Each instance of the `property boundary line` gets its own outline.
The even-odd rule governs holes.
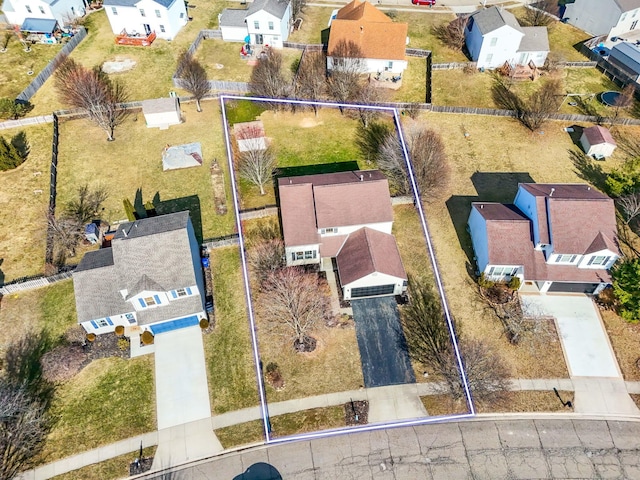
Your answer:
[[[260,365],[260,356],[258,346],[257,329],[251,301],[251,295],[242,226],[240,219],[238,196],[228,127],[223,128],[227,150],[227,159],[231,177],[234,208],[239,238],[239,245],[242,263],[243,281],[250,327],[252,345],[260,399],[260,407],[263,414],[263,425],[265,436],[265,444],[284,443],[308,439],[335,436],[355,432],[364,432],[389,428],[425,424],[474,417],[476,413],[454,328],[433,248],[413,171],[402,132],[397,108],[386,106],[345,103],[250,97],[220,94],[220,99],[223,124],[227,124],[225,101],[242,100],[286,104],[315,105],[327,108],[367,108],[386,112],[392,114],[397,127],[415,198],[435,276],[447,324],[469,408],[469,413],[409,420],[399,420],[369,425],[306,433],[279,438],[271,438],[269,414]]]

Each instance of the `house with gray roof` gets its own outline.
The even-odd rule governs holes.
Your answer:
[[[287,266],[318,265],[324,260],[336,259],[344,300],[383,295],[399,295],[405,292],[407,278],[395,239],[392,234],[393,214],[387,178],[379,170],[365,170],[278,178],[281,221]]]
[[[180,212],[171,214],[147,218],[120,224],[109,247],[86,253],[73,274],[73,279],[78,323],[89,333],[100,334],[113,332],[116,326],[135,327],[155,333],[199,324],[200,319],[206,318],[204,305],[205,289],[200,257],[200,250],[188,212]]]
[[[609,63],[625,73],[633,80],[637,83],[640,83],[640,46],[627,42],[622,42],[614,46],[611,50],[608,59]]]
[[[479,10],[470,15],[465,30],[465,43],[472,60],[477,63],[477,68],[492,69],[503,66],[506,62],[513,66],[520,65],[529,65],[531,61],[537,67],[543,67],[549,52],[549,41],[546,27],[521,27],[513,14],[502,8],[494,6],[489,8]]]
[[[292,21],[291,5],[289,0],[254,0],[247,9],[224,9],[219,15],[219,25],[224,41],[249,43],[253,45],[264,45],[282,49],[284,43],[288,38],[290,32]]]
[[[547,184],[521,183],[518,188],[513,204],[473,202],[468,222],[478,273],[493,281],[507,281],[517,276],[521,281],[521,288],[528,292],[552,292],[596,294],[611,282],[609,270],[620,256],[617,234],[615,206],[612,199],[586,184]]]
[[[185,2],[181,0],[104,0],[103,5],[114,34],[119,35],[125,32],[130,35],[138,35],[147,36],[154,32],[157,38],[172,40],[188,20]]]
[[[567,3],[563,15],[563,20],[580,29],[595,36],[606,36],[605,42],[609,42],[614,38],[626,39],[627,35],[638,34],[640,27],[638,23],[640,19],[640,0],[576,0],[571,3]]]
[[[56,20],[60,26],[63,26],[70,20],[84,15],[86,10],[86,4],[84,0],[4,0],[2,6],[2,10],[9,24],[18,25],[22,25],[27,20]]]

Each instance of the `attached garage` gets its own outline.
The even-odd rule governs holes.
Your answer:
[[[550,286],[547,292],[552,293],[574,293],[589,294],[593,294],[600,285],[600,283],[593,283],[571,282],[553,282]]]
[[[357,298],[377,296],[384,295],[393,295],[395,290],[395,284],[385,284],[387,285],[382,285],[366,287],[352,288],[351,291],[351,298]]]

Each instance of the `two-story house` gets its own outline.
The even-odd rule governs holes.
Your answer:
[[[69,20],[85,15],[87,4],[84,0],[5,0],[2,4],[2,10],[9,24],[22,25],[27,18],[43,19],[50,20],[56,20],[60,26],[64,26]]]
[[[223,40],[228,41],[246,42],[255,45],[266,45],[277,48],[282,48],[284,42],[288,39],[292,22],[291,3],[287,0],[254,0],[247,9],[224,9],[218,18]]]
[[[320,264],[322,259],[336,259],[338,275],[345,299],[384,295],[399,295],[405,291],[407,278],[392,231],[393,213],[387,178],[380,171],[370,170],[278,178],[282,232],[284,238],[287,266]]]
[[[118,228],[109,248],[103,248],[86,254],[74,272],[73,277],[78,323],[89,333],[100,334],[113,332],[116,326],[138,326],[154,334],[198,324],[201,319],[206,318],[204,299],[206,294],[200,257],[200,250],[188,212],[180,212],[171,214],[147,218],[121,224]]]
[[[607,196],[585,184],[541,184],[527,183],[520,184],[513,204],[473,202],[468,222],[478,273],[483,273],[487,279],[501,281],[517,276],[527,290],[543,292],[574,292],[596,294],[610,283],[609,270],[621,254],[618,245],[614,202]]]
[[[493,6],[485,9],[479,10],[470,15],[465,30],[465,43],[472,60],[477,63],[477,68],[490,69],[501,67],[506,62],[512,65],[528,65],[531,61],[537,67],[543,67],[550,49],[546,27],[521,27],[513,14],[500,7]]]
[[[636,33],[640,28],[638,21],[640,20],[640,0],[577,0],[566,4],[562,20],[595,36],[607,36],[606,41],[611,41],[613,37],[623,38],[632,33]]]
[[[343,58],[340,45],[351,43],[355,44],[362,53],[362,73],[376,73],[388,72],[392,74],[401,74],[408,66],[405,53],[407,42],[408,23],[394,22],[385,14],[367,1],[353,0],[338,11],[336,17],[331,20],[327,50],[327,69],[332,70],[335,58]]]
[[[172,40],[188,20],[185,2],[181,0],[104,0],[103,5],[114,34],[119,35],[124,32],[131,34],[150,35],[153,31],[158,39]]]

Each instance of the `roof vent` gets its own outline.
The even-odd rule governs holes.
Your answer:
[[[480,204],[480,208],[483,209],[484,207],[484,205],[482,204]]]
[[[555,188],[551,188],[551,190],[549,196],[550,197],[552,197],[554,192],[555,192]]]
[[[361,183],[364,179],[364,175],[361,174],[360,177],[360,178]]]
[[[589,186],[587,188],[589,192],[591,189],[591,187]]]

